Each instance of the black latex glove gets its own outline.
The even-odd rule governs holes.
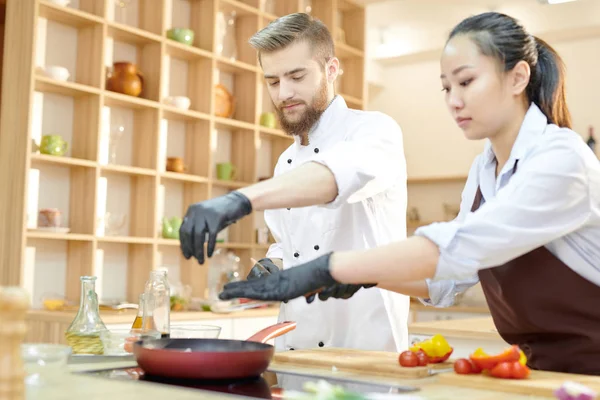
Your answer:
[[[328,253],[316,259],[304,264],[256,279],[240,282],[235,282],[225,285],[223,292],[218,296],[222,301],[234,298],[247,298],[261,300],[286,302],[301,296],[306,296],[306,300],[309,304],[314,300],[317,293],[323,291],[324,295],[318,294],[322,300],[332,297],[347,299],[361,288],[376,286],[372,284],[358,285],[341,284],[334,280],[329,271],[329,261],[332,253]]]
[[[261,265],[255,264],[248,274],[246,279],[249,280],[260,278],[268,275],[280,272],[280,269],[273,263],[271,259],[267,258],[262,259],[257,261]],[[260,267],[263,265],[264,269]]]
[[[330,287],[329,287],[318,293],[318,296],[321,301],[325,301],[330,298],[348,299],[353,296],[356,292],[362,288],[369,288],[375,286],[375,284],[336,284]],[[316,294],[307,298],[307,302],[311,303],[314,301]]]
[[[332,253],[328,253],[307,263],[300,265],[257,279],[229,283],[224,286],[224,290],[219,295],[220,300],[226,300],[236,298],[246,298],[259,300],[276,301],[288,301],[320,290],[331,286],[337,283],[332,277],[329,271],[329,261]]]
[[[193,256],[197,259],[200,264],[204,264],[204,244],[208,233],[207,257],[212,257],[215,247],[217,234],[223,229],[252,212],[252,204],[246,196],[237,191],[233,191],[226,195],[194,204],[189,207],[179,231],[180,237],[180,247],[185,258],[188,259]]]

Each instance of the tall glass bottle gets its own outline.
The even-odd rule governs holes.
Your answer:
[[[68,345],[72,347],[73,354],[103,354],[103,345],[101,339],[101,334],[108,331],[99,314],[99,304],[97,295],[95,291],[95,282],[97,278],[94,276],[80,276],[81,285],[80,306],[77,314],[65,334]]]
[[[152,315],[155,329],[159,331],[163,337],[168,337],[170,332],[170,288],[167,279],[167,272],[163,270],[152,270],[148,281],[146,282],[144,296],[144,312],[148,315]]]

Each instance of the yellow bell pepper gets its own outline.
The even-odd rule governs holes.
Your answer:
[[[525,354],[522,350],[520,350],[520,354],[519,363],[525,366],[527,363],[527,358]]]
[[[432,338],[416,343],[409,349],[414,352],[418,352],[419,350],[423,350],[427,356],[432,358],[437,357],[442,357],[448,354],[452,349],[451,347],[443,336],[439,334],[435,334]]]

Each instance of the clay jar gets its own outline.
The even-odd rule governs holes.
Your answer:
[[[142,90],[143,84],[143,76],[135,64],[127,62],[115,62],[113,65],[113,70],[109,73],[106,84],[108,90],[133,96],[139,96]]]

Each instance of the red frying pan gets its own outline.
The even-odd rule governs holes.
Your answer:
[[[245,341],[241,340],[207,339],[174,339],[170,338],[146,339],[139,341],[134,344],[133,352],[139,366],[148,375],[173,378],[194,379],[240,379],[260,376],[268,367],[274,354],[274,347],[266,342],[271,339],[282,335],[296,328],[296,322],[282,322],[264,329],[254,335]]]

